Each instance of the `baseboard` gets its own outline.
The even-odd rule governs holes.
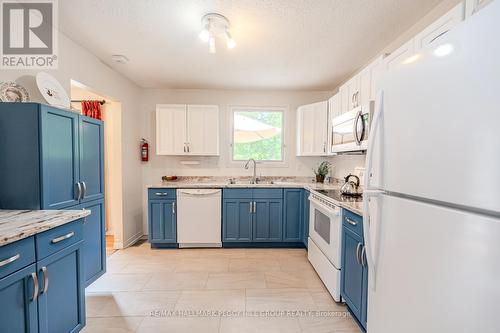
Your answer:
[[[256,242],[223,242],[223,248],[305,248],[304,244],[301,242],[260,242],[262,243]]]
[[[143,235],[142,231],[130,237],[125,241],[123,242],[118,241],[115,239],[114,245],[114,249],[123,249],[133,245],[143,237]]]

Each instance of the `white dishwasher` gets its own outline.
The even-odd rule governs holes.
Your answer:
[[[222,189],[177,189],[177,240],[180,247],[222,247],[221,236],[221,205]]]

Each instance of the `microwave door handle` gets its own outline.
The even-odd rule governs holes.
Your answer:
[[[358,123],[359,119],[361,115],[361,111],[359,111],[356,116],[353,127],[353,133],[355,141],[358,146],[361,144],[360,139],[358,137],[358,129],[357,131]]]

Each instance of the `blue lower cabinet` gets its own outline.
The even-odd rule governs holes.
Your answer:
[[[253,211],[253,201],[246,199],[223,199],[223,233],[222,237],[224,242],[252,242]]]
[[[282,199],[256,199],[254,200],[253,242],[282,242],[282,229],[283,219],[282,217],[283,203]]]
[[[176,200],[149,200],[149,240],[152,245],[175,245],[177,241],[176,234]]]
[[[86,287],[105,273],[106,269],[105,219],[105,214],[104,199],[95,201],[86,203],[79,206],[80,209],[86,209],[91,211],[91,215],[87,216],[83,225],[84,240],[83,249],[84,277]]]
[[[5,259],[5,253],[13,259],[11,250],[15,249],[19,256],[10,262],[3,264],[3,268],[15,268],[15,271],[0,277],[0,332],[38,332],[42,333],[63,332],[78,332],[85,326],[85,319],[84,273],[82,246],[84,242],[82,238],[82,219],[72,222],[19,241],[0,247],[0,259]],[[28,258],[28,263],[22,258]]]
[[[345,210],[343,212],[342,232],[341,285],[341,295],[356,319],[364,329],[366,329],[367,309],[368,272],[364,248],[364,241],[362,231],[362,217]]]
[[[304,208],[302,204],[303,190],[301,189],[284,189],[284,221],[283,240],[287,242],[302,242],[303,229],[303,210]]]
[[[237,243],[243,243],[239,246],[274,247],[301,247],[303,234],[303,207],[302,203],[303,189],[274,189],[225,189],[223,193],[223,205],[222,209],[223,223],[223,242],[228,246],[238,246]]]
[[[85,324],[85,308],[84,281],[82,255],[82,248],[83,240],[64,249],[37,262],[38,276],[40,288],[40,293],[38,297],[38,312],[39,332],[77,332],[82,329]]]
[[[32,264],[24,268],[1,279],[0,280],[0,332],[27,332],[31,333],[38,332],[38,313],[36,295],[34,298],[34,294],[36,279],[36,265]]]

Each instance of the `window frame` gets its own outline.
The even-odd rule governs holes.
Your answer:
[[[282,160],[256,160],[256,163],[265,167],[288,167],[287,156],[287,117],[288,106],[248,106],[236,105],[234,106],[229,106],[228,122],[229,124],[229,150],[228,167],[242,167],[247,161],[239,160],[234,160],[233,154],[234,138],[234,116],[236,112],[282,112],[282,129],[281,133],[282,141],[281,148],[282,156]]]

